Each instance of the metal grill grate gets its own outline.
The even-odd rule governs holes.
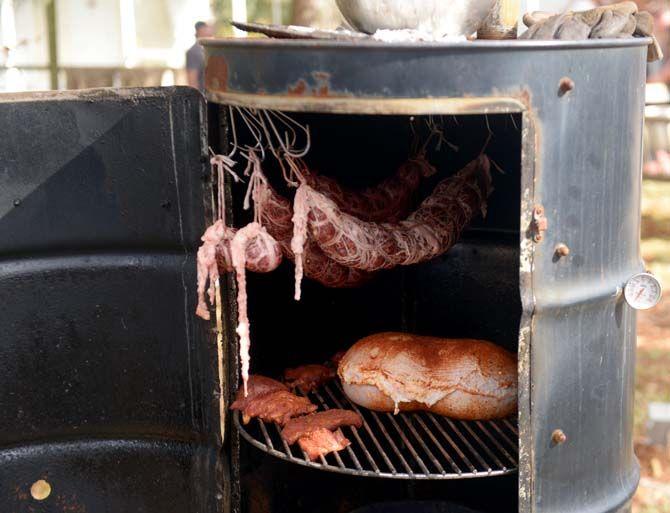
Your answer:
[[[297,444],[290,446],[280,437],[280,428],[274,424],[267,424],[255,418],[246,426],[241,425],[238,412],[235,413],[235,422],[243,437],[254,446],[275,456],[295,463],[327,471],[366,476],[406,479],[452,479],[497,476],[516,471],[518,458],[518,433],[515,418],[492,421],[459,421],[424,412],[401,413],[397,415],[374,412],[357,406],[349,401],[338,382],[332,382],[309,394],[310,400],[322,410],[333,408],[353,409],[363,417],[363,426],[358,429],[351,427],[341,428],[352,444],[342,451],[324,456],[317,461],[311,462]]]

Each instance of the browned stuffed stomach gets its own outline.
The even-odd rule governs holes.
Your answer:
[[[393,332],[387,332],[369,336],[360,340],[349,349],[339,364],[338,371],[346,396],[356,404],[375,411],[393,412],[422,410],[457,419],[468,420],[484,420],[508,417],[517,411],[517,360],[515,355],[488,341],[472,339],[448,339]]]

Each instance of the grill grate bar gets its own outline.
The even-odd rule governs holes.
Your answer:
[[[281,441],[284,448],[284,451],[288,454],[291,459],[295,459],[295,458],[290,447],[286,441],[281,436],[281,428],[277,425],[275,423],[275,426],[278,436]]]
[[[338,453],[335,453],[335,457],[336,461],[341,468],[345,468],[340,456]],[[319,459],[324,466],[329,466],[325,456],[323,455],[319,455]],[[309,398],[306,393],[305,395],[299,388],[293,391],[297,395]],[[306,461],[310,461],[308,454],[301,448],[303,454]],[[281,431],[277,425],[278,432],[281,439]],[[328,409],[326,405],[322,403],[322,407],[323,406]],[[282,443],[286,444],[286,442],[282,439]]]
[[[461,423],[470,434],[478,443],[481,448],[488,454],[488,456],[492,458],[495,463],[497,467],[501,468],[506,469],[506,468],[496,455],[491,451],[487,445],[483,443],[481,439],[467,423]]]
[[[487,464],[481,455],[474,449],[470,443],[466,438],[461,432],[456,425],[451,419],[445,418],[446,421],[459,438],[463,443],[470,451],[487,472],[491,472],[491,466]]]
[[[518,452],[518,447],[498,425],[498,421],[493,421],[488,423],[489,425],[493,427],[498,434],[499,434],[501,439],[507,443],[508,447],[516,453]]]
[[[503,419],[503,422],[506,427],[514,434],[517,439],[518,437],[518,431],[516,427],[508,420],[510,419]]]
[[[362,467],[356,455],[350,445],[346,449],[351,458],[355,465],[358,470],[362,470]],[[330,408],[319,392],[315,390],[314,394],[323,407],[324,411],[330,409]],[[338,464],[341,468],[345,468],[340,456],[337,452],[333,454]]]
[[[445,449],[442,444],[439,443],[434,434],[430,430],[427,426],[422,419],[420,415],[416,415],[415,419],[420,425],[422,427],[426,434],[440,451],[443,456],[447,460],[454,471],[459,475],[461,475],[462,471],[456,464],[449,454]]]
[[[389,443],[393,451],[400,460],[405,469],[410,476],[413,476],[414,472],[413,471],[400,451],[397,445],[393,439],[389,434],[386,428],[381,421],[378,414],[374,411],[370,411],[370,415],[376,422],[380,430],[385,436],[385,441]]]
[[[435,416],[430,416],[429,418],[454,450],[458,455],[465,463],[473,474],[477,474],[477,470],[460,448],[446,432],[444,429],[436,419]]]
[[[412,417],[404,415],[401,418],[410,430],[429,458],[430,460],[440,473],[444,474],[445,470],[422,438],[417,432],[414,426],[412,421]]]
[[[260,426],[260,428],[266,441],[266,443],[270,449],[274,449],[273,443],[265,426],[265,424],[262,420],[258,419],[257,419]]]
[[[393,475],[397,473],[396,468],[391,462],[386,453],[382,448],[377,438],[367,422],[364,421],[364,425],[374,444],[388,466]],[[346,397],[339,382],[337,387],[347,402],[353,409],[355,411],[364,418],[360,409],[351,401]]]
[[[477,426],[479,427],[481,431],[485,433],[488,439],[493,443],[512,465],[516,465],[516,461],[511,456],[509,453],[504,447],[491,433],[481,421],[476,421]]]
[[[506,474],[515,471],[517,450],[515,418],[495,421],[465,421],[453,420],[426,412],[379,413],[359,407],[348,399],[338,381],[324,385],[306,396],[323,411],[333,408],[351,408],[362,416],[364,425],[360,428],[344,427],[351,444],[342,451],[322,456],[312,462],[298,445],[290,446],[281,436],[281,429],[278,425],[268,426],[259,419],[247,425],[241,425],[239,411],[234,414],[234,421],[242,437],[256,447],[276,457],[312,468],[353,475],[402,479],[452,479],[481,477]]]
[[[424,463],[409,440],[405,435],[403,431],[400,427],[391,413],[386,413],[387,417],[396,430],[401,439],[409,450],[412,455],[421,468],[424,473],[429,474],[430,472]]]
[[[351,427],[350,429],[363,452],[371,465],[373,469],[376,473],[380,473],[380,470],[376,462],[367,448],[360,436],[357,428]],[[342,404],[331,391],[327,385],[323,388],[333,401],[336,406],[341,409],[345,409]],[[360,465],[357,458],[355,461]]]

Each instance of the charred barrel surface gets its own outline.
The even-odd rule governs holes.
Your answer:
[[[219,483],[218,411],[213,408],[216,370],[204,330],[193,319],[195,292],[195,253],[205,222],[201,156],[205,146],[201,136],[203,105],[200,95],[189,89],[141,90],[0,96],[0,276],[0,363],[0,508],[4,511],[73,511],[215,512],[221,504],[215,497]]]

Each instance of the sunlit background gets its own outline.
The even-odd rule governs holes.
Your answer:
[[[250,0],[0,0],[0,91],[13,91],[81,88],[107,86],[140,86],[185,84],[184,67],[185,52],[194,42],[194,23],[200,20],[213,23],[218,35],[234,35],[227,22],[231,18],[269,23],[297,23],[336,27],[340,21],[336,8],[331,1]]]
[[[146,86],[186,84],[184,68],[185,51],[194,43],[194,23],[201,20],[212,23],[219,36],[245,35],[230,28],[228,21],[232,19],[265,23],[307,25],[334,29],[343,22],[333,0],[0,0],[0,92],[54,89],[74,89],[108,86]],[[528,9],[562,10],[574,4],[592,0],[526,0],[521,3]]]
[[[335,28],[343,22],[332,0],[0,0],[0,92],[101,87],[149,86],[186,84],[185,51],[195,43],[194,25],[197,20],[212,23],[217,35],[244,37],[244,33],[234,32],[228,23],[230,19],[255,21],[265,23],[311,25],[323,28]],[[666,447],[647,444],[648,403],[654,401],[670,402],[670,302],[666,298],[655,310],[639,315],[638,359],[635,428],[636,450],[642,465],[642,479],[635,506],[638,513],[670,513],[670,439]],[[649,69],[651,85],[647,88],[648,102],[645,130],[645,180],[643,186],[642,252],[651,270],[659,275],[670,290],[670,114],[670,97],[666,84],[670,79],[670,67],[667,60]],[[656,33],[666,53],[670,53],[670,3],[666,0],[638,0],[639,8],[651,11],[656,21]],[[596,0],[527,0],[521,4],[523,11],[541,9],[557,12],[566,9],[590,8]]]

